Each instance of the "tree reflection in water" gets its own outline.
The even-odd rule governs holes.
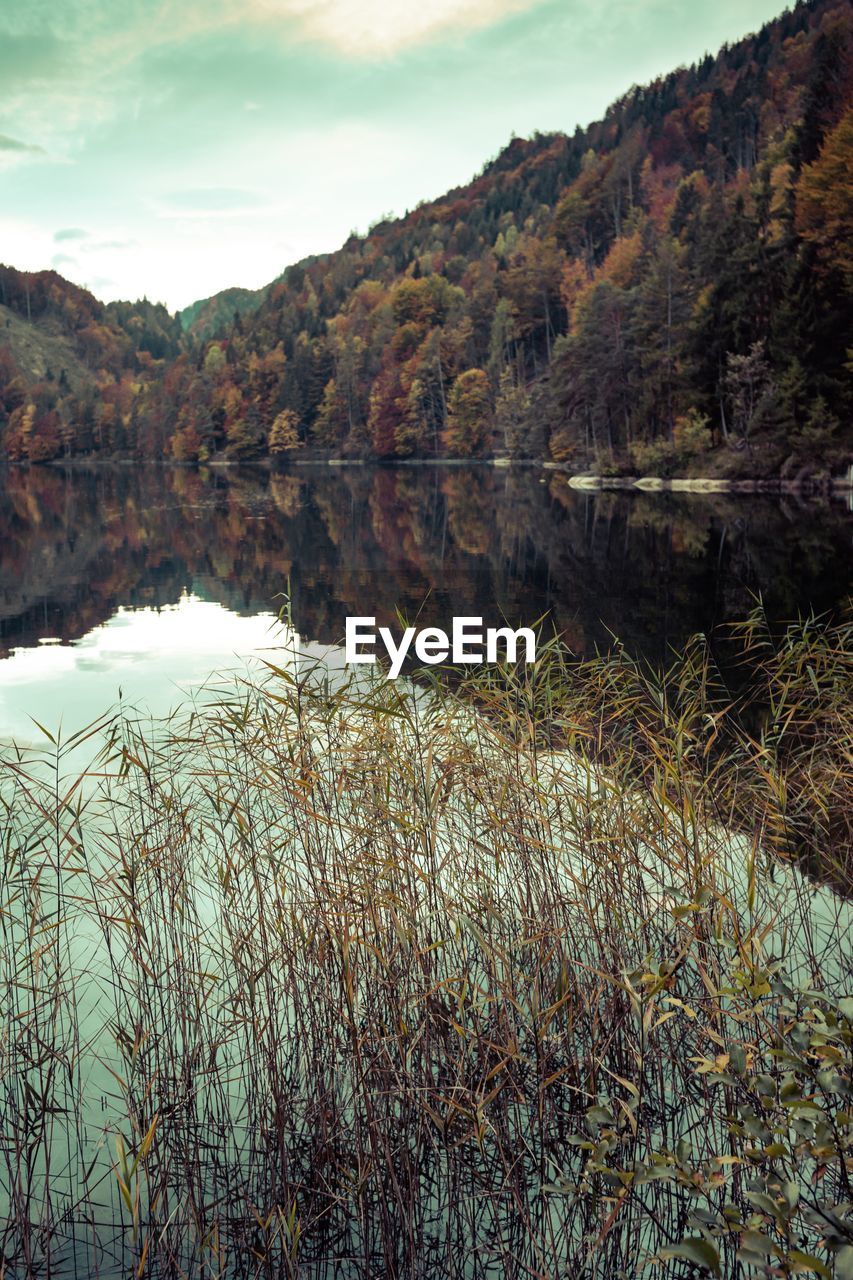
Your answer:
[[[426,625],[447,625],[453,615],[480,614],[489,622],[527,623],[547,612],[575,650],[588,653],[618,635],[630,650],[660,659],[689,635],[746,614],[760,592],[770,617],[786,620],[809,608],[831,609],[849,589],[851,519],[843,504],[748,496],[575,492],[559,473],[486,467],[302,468],[272,475],[262,470],[102,467],[85,470],[8,470],[0,476],[0,654],[51,635],[71,642],[111,616],[117,608],[175,603],[187,589],[245,614],[275,611],[289,582],[294,621],[303,637],[327,644],[340,642],[347,614],[373,613],[382,625],[394,625],[398,610]]]

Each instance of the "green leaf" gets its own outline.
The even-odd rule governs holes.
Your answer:
[[[608,1108],[596,1105],[589,1108],[586,1113],[587,1119],[598,1124],[613,1124],[615,1119],[612,1111]]]
[[[838,1002],[838,1009],[842,1016],[849,1022],[853,1023],[853,997],[845,997]]]
[[[764,1214],[774,1218],[780,1218],[780,1209],[778,1204],[768,1194],[761,1192],[745,1192],[746,1199]]]
[[[29,717],[32,722],[50,742],[52,745],[56,745],[56,739],[49,731],[49,730],[33,717]]]
[[[793,1274],[814,1273],[826,1280],[832,1280],[831,1272],[825,1264],[815,1257],[797,1250],[792,1250],[787,1257],[787,1261]]]
[[[746,1066],[746,1056],[745,1051],[741,1045],[732,1045],[729,1051],[731,1068],[737,1075],[741,1075],[745,1072]]]
[[[795,1209],[800,1200],[800,1190],[797,1184],[788,1180],[781,1186],[781,1193],[786,1203],[791,1210]]]
[[[836,1280],[853,1280],[853,1246],[849,1245],[845,1245],[837,1253],[835,1259],[835,1272]]]
[[[543,1194],[568,1196],[577,1193],[577,1185],[566,1180],[562,1180],[559,1182],[542,1183],[540,1189]]]
[[[718,1275],[720,1268],[720,1260],[718,1251],[711,1243],[702,1237],[693,1237],[684,1240],[678,1245],[661,1250],[659,1255],[662,1260],[679,1259],[684,1259]]]
[[[769,1237],[758,1231],[748,1230],[743,1233],[738,1254],[739,1259],[750,1264],[763,1263],[768,1255],[780,1256],[779,1248]]]

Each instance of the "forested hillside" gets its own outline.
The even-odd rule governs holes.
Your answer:
[[[851,299],[853,284],[853,37],[847,0],[808,0],[744,41],[623,96],[600,122],[574,134],[515,139],[472,183],[347,242],[339,251],[290,267],[251,311],[251,298],[207,300],[183,340],[177,324],[152,307],[104,308],[53,275],[30,277],[63,296],[44,311],[66,327],[93,382],[83,390],[24,378],[0,331],[0,413],[3,453],[29,459],[95,451],[189,460],[284,457],[306,449],[380,458],[502,455],[545,458],[606,473],[791,475],[838,470],[851,453]],[[6,303],[20,318],[23,274],[5,272]]]
[[[28,273],[0,265],[0,453],[12,461],[44,461],[76,454],[143,454],[149,447],[142,411],[150,399],[150,382],[159,380],[180,351],[181,325],[164,307],[147,302],[103,304],[86,291],[51,271]]]
[[[227,330],[236,315],[242,315],[255,310],[267,295],[271,285],[258,290],[235,287],[226,289],[208,298],[196,301],[177,313],[183,329],[194,338],[203,341]]]

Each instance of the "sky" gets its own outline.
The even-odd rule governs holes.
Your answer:
[[[783,10],[782,0],[411,0],[0,0],[0,261],[30,271],[50,267],[104,299],[148,297],[174,310],[231,285],[260,288],[307,254],[335,250],[349,234],[469,180],[516,134],[573,129],[597,119],[621,93],[751,32]]]

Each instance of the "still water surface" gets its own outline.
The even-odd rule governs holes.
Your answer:
[[[21,1089],[4,1092],[0,1222],[9,1224],[2,1247],[22,1274],[119,1277],[143,1273],[147,1243],[159,1251],[156,1275],[259,1275],[255,1206],[290,1202],[282,1171],[330,1225],[309,1238],[304,1273],[318,1279],[386,1274],[376,1229],[384,1193],[381,1176],[365,1181],[361,1217],[351,1209],[361,1138],[349,1041],[325,1021],[332,970],[309,970],[301,915],[311,921],[317,882],[332,884],[356,860],[374,878],[371,771],[342,792],[334,761],[327,779],[341,831],[305,857],[309,818],[328,811],[311,790],[293,810],[288,734],[270,787],[267,738],[247,735],[260,767],[243,774],[246,752],[228,722],[192,781],[166,767],[152,799],[130,779],[104,779],[80,827],[72,809],[62,812],[57,856],[49,786],[8,769],[8,854],[0,864],[3,903],[4,1068]],[[743,617],[760,592],[773,619],[838,607],[849,587],[851,516],[842,505],[741,498],[577,493],[553,473],[475,468],[306,468],[290,473],[115,468],[14,471],[0,477],[0,739],[36,740],[31,717],[71,733],[120,699],[158,714],[249,665],[305,650],[334,664],[346,614],[375,614],[379,623],[396,626],[396,611],[445,628],[458,613],[527,623],[547,612],[575,649],[588,653],[618,634],[634,652],[659,660],[693,633]],[[572,804],[553,803],[537,772],[519,809],[538,845],[538,804],[548,798],[550,856],[530,907],[523,863],[511,861],[515,827],[466,804],[444,803],[435,835],[468,904],[468,884],[486,885],[504,911],[506,937],[516,946],[516,908],[539,918],[559,888],[570,952],[592,974],[609,962],[575,897],[577,883],[603,885],[627,970],[672,943],[671,905],[694,891],[693,854],[647,859],[653,874],[632,878],[630,859],[579,862],[624,839],[619,806],[594,809],[596,838],[587,852],[575,847],[590,789],[557,757],[554,790]],[[423,1275],[444,1275],[463,1238],[473,1245],[455,1273],[492,1280],[516,1249],[519,1217],[497,1191],[507,1170],[461,1143],[421,1145],[422,1118],[397,1100],[374,1050],[365,1096],[388,1102],[387,1124],[400,1144],[399,1168],[416,1170]],[[806,971],[817,949],[834,980],[851,927],[848,903],[781,866],[751,885],[744,843],[710,828],[708,858],[736,911],[770,950],[784,937],[790,971]],[[539,1195],[544,1170],[575,1168],[561,1130],[537,1129],[533,1092],[505,1112],[537,1236],[552,1238],[561,1274],[587,1228],[571,1199]],[[157,1114],[157,1206],[144,1183],[140,1236],[119,1194],[120,1138],[141,1115],[137,1140]],[[661,1096],[676,1135],[698,1130],[674,1068]],[[288,924],[270,952],[253,885]],[[409,810],[395,828],[396,848],[423,851]],[[231,1260],[214,1269],[207,1221],[220,1222]],[[453,957],[439,962],[430,991],[456,982]],[[215,832],[222,813],[230,874],[224,876]],[[277,620],[285,591],[291,599],[292,631]],[[611,1035],[613,1070],[624,1071],[622,1041]],[[669,1022],[672,1065],[687,1057]],[[388,891],[390,901],[405,901],[403,871]],[[230,873],[251,849],[253,875]],[[500,856],[479,866],[480,851],[506,844]],[[484,1000],[480,1038],[494,1028]],[[586,1054],[573,1018],[573,1052]],[[448,748],[437,727],[436,758]],[[268,1046],[256,1026],[272,1027]],[[29,786],[46,804],[28,803]]]
[[[760,593],[773,620],[785,620],[806,609],[835,609],[850,590],[853,518],[845,503],[747,496],[577,492],[556,472],[471,466],[406,468],[304,467],[272,476],[263,471],[112,467],[14,470],[0,474],[0,739],[33,737],[32,720],[76,729],[119,699],[161,715],[218,674],[280,656],[280,646],[291,639],[277,621],[287,592],[300,647],[325,651],[341,642],[347,614],[375,614],[378,624],[399,627],[397,614],[448,629],[453,615],[482,615],[487,625],[530,623],[545,613],[576,650],[588,653],[619,636],[631,650],[661,661],[690,635],[744,617]]]

